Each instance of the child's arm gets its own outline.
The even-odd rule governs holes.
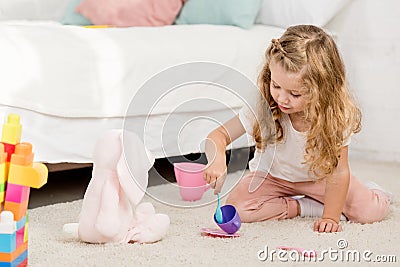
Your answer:
[[[205,151],[208,162],[207,168],[203,174],[205,180],[210,184],[213,189],[215,189],[214,193],[216,194],[220,192],[226,177],[227,168],[226,165],[226,146],[232,142],[245,133],[245,130],[240,120],[238,115],[228,121],[211,132],[207,137],[205,147]]]
[[[348,148],[347,146],[342,149],[338,165],[332,176],[326,179],[326,185],[324,199],[324,209],[323,214],[321,219],[315,222],[314,227],[314,231],[325,232],[334,232],[341,231],[341,228],[339,224],[340,218],[346,199],[349,186],[350,178],[350,171],[348,161]]]

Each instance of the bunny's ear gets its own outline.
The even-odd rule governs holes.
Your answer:
[[[154,163],[154,157],[146,148],[138,136],[131,132],[127,131],[121,132],[121,140],[122,152],[117,167],[117,172],[121,186],[125,193],[131,204],[136,205],[140,202],[144,195],[148,184],[148,172]]]

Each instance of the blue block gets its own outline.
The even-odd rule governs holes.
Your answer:
[[[16,230],[18,230],[25,226],[27,219],[27,215],[25,216],[18,221],[16,223]]]
[[[8,234],[0,233],[0,253],[12,253],[16,248],[16,232],[12,233],[14,234]]]
[[[28,250],[25,250],[24,252],[19,255],[14,261],[10,262],[0,262],[0,267],[15,267],[22,263],[27,257],[28,255]]]

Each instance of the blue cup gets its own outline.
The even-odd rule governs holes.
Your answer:
[[[239,229],[241,225],[241,219],[234,206],[230,205],[225,205],[221,207],[221,208],[223,220],[222,223],[218,223],[214,213],[214,220],[217,225],[225,232],[229,234],[233,234],[237,232]]]

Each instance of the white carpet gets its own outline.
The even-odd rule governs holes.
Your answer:
[[[209,205],[195,208],[182,208],[165,205],[147,196],[145,200],[153,202],[157,211],[168,214],[171,219],[171,225],[165,240],[152,244],[100,245],[86,244],[66,236],[62,231],[63,223],[76,222],[82,202],[78,201],[42,207],[30,210],[29,234],[29,266],[220,266],[271,266],[285,264],[285,266],[301,266],[310,264],[294,261],[295,253],[280,256],[287,263],[282,263],[275,254],[264,261],[258,260],[258,252],[267,246],[270,252],[280,245],[284,245],[316,250],[320,258],[322,251],[331,249],[331,259],[327,253],[319,266],[343,265],[348,266],[373,266],[372,262],[368,263],[362,258],[364,252],[373,262],[379,254],[385,256],[396,255],[397,263],[386,264],[383,266],[398,266],[400,259],[400,205],[398,197],[400,193],[399,181],[400,169],[399,165],[359,162],[352,163],[352,172],[364,180],[373,180],[394,193],[394,199],[389,216],[382,222],[366,225],[345,223],[343,232],[332,234],[315,234],[312,229],[313,218],[297,218],[290,220],[242,224],[239,238],[227,239],[200,236],[200,227],[216,227],[212,218],[216,206],[214,202]],[[153,194],[176,197],[169,187],[162,185],[149,188]],[[349,245],[345,249],[339,250],[337,243],[341,239]],[[235,180],[240,173],[229,174],[228,179]],[[355,262],[357,252],[361,255],[360,263]],[[204,198],[213,197],[207,193]]]

